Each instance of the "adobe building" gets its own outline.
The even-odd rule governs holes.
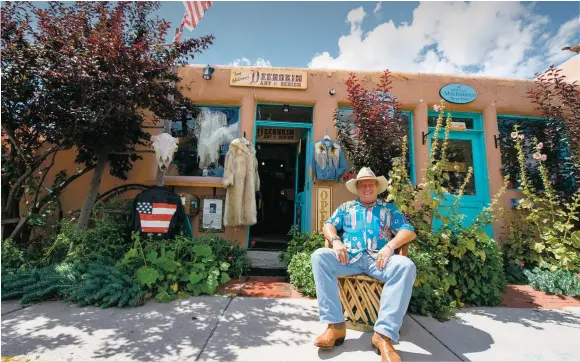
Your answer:
[[[197,119],[177,120],[147,127],[152,135],[167,131],[179,139],[179,149],[164,181],[178,193],[187,193],[202,204],[205,198],[220,200],[227,193],[222,184],[224,156],[232,139],[245,136],[256,147],[261,186],[257,226],[225,229],[219,235],[249,246],[256,240],[260,249],[276,250],[293,226],[302,231],[320,230],[321,224],[340,203],[354,198],[344,187],[344,177],[336,181],[319,179],[313,182],[314,144],[327,136],[336,143],[337,134],[333,124],[333,111],[338,108],[340,117],[351,117],[345,84],[349,75],[348,71],[305,69],[254,68],[186,66],[179,68],[182,92],[203,109]],[[398,98],[408,119],[412,180],[419,184],[424,176],[435,117],[433,106],[446,99],[446,111],[451,111],[454,121],[463,126],[451,132],[451,162],[463,174],[472,165],[474,176],[462,199],[461,210],[469,217],[476,215],[502,186],[503,178],[502,142],[507,142],[514,123],[540,121],[525,93],[535,84],[530,80],[450,75],[392,73],[392,94]],[[126,181],[113,178],[105,170],[100,193],[123,184],[155,184],[157,165],[152,150],[140,150],[144,160],[137,162]],[[65,211],[81,207],[88,185],[91,174],[86,174],[67,188],[61,197]],[[378,82],[382,72],[358,72],[359,78],[368,89]],[[501,205],[509,209],[513,200],[520,196],[514,184],[501,199]],[[197,236],[205,229],[199,224],[204,211],[198,208],[197,215],[190,217],[194,232]],[[59,164],[67,163],[74,170],[73,156],[64,154],[59,157]],[[502,225],[499,219],[490,230],[498,238]]]

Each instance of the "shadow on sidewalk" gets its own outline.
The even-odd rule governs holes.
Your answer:
[[[528,308],[509,308],[497,307],[495,308],[466,308],[465,311],[473,315],[484,316],[489,318],[506,324],[511,323],[522,325],[526,327],[533,328],[537,330],[541,330],[546,329],[541,324],[553,324],[578,329],[580,329],[580,316],[564,310],[532,309]]]
[[[92,307],[78,308],[58,301],[38,304],[2,317],[2,351],[4,356],[37,356],[44,360],[95,360],[99,359],[120,360],[195,360],[230,300],[225,297],[200,297],[166,304],[151,302],[142,307],[123,309],[115,308],[103,309]]]

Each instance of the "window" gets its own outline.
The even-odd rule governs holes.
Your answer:
[[[225,156],[229,149],[230,143],[238,136],[239,118],[239,107],[201,107],[195,116],[188,115],[181,120],[173,121],[171,125],[171,134],[178,139],[178,150],[175,154],[172,164],[166,175],[186,176],[223,177]]]
[[[402,127],[406,128],[407,132],[408,147],[407,154],[407,169],[410,174],[411,182],[415,184],[415,174],[413,164],[413,146],[412,123],[412,116],[411,112],[405,111],[401,111],[401,115]],[[339,108],[338,112],[338,116],[339,122],[345,122],[354,123],[354,116],[352,108]],[[352,129],[351,138],[356,142],[357,131],[356,127]],[[347,166],[350,171],[352,168],[352,163],[347,157]]]
[[[474,119],[469,117],[453,117],[452,115],[452,122],[457,123],[464,123],[466,129],[474,129]],[[429,117],[428,115],[428,127],[436,127],[438,116],[439,115],[435,116],[430,115]],[[444,115],[442,127],[445,127],[446,123],[446,115]]]
[[[546,165],[552,184],[557,191],[568,192],[574,188],[574,180],[571,173],[572,163],[566,136],[565,125],[559,121],[555,121],[550,124],[541,119],[498,115],[498,125],[502,164],[502,172],[504,176],[508,175],[510,179],[509,188],[520,188],[520,170],[517,153],[511,134],[517,123],[520,133],[524,135],[523,149],[526,159],[526,171],[532,185],[539,190],[543,189],[541,178],[538,168],[538,161],[533,158],[535,150],[534,138],[543,143],[542,153],[547,155]],[[548,128],[552,132],[545,132]]]
[[[262,121],[294,122],[301,123],[312,123],[313,117],[313,107],[285,105],[271,105],[263,104],[257,106],[257,110],[256,119]]]

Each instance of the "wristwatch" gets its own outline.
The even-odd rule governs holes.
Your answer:
[[[336,235],[332,237],[331,240],[330,239],[332,245],[334,245],[334,243],[337,239],[339,241],[341,240],[339,236]]]

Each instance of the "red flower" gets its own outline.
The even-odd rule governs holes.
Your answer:
[[[520,262],[519,266],[522,267],[526,266],[525,265],[525,263],[524,262]]]

